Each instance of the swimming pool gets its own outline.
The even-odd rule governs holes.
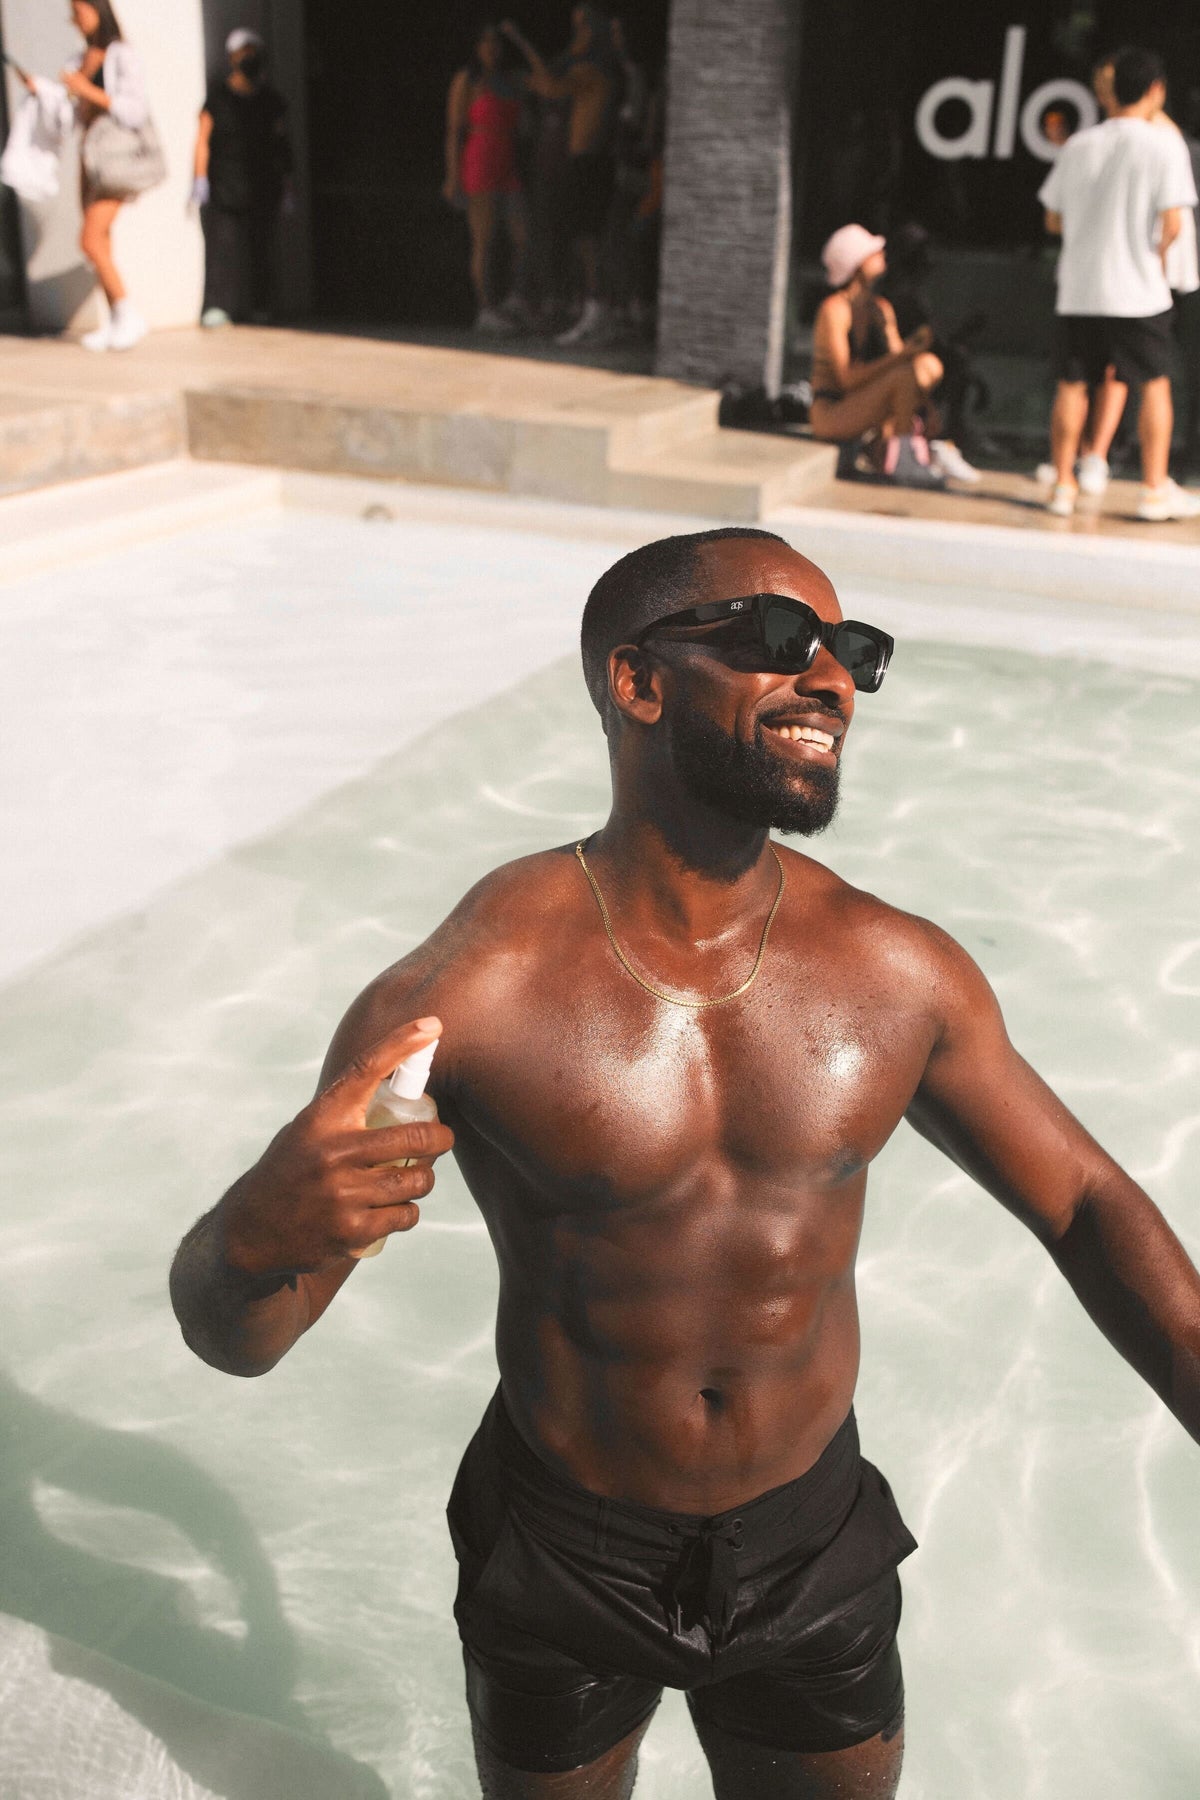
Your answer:
[[[359,1272],[320,1327],[265,1381],[239,1384],[202,1367],[178,1342],[164,1276],[177,1237],[310,1093],[332,1024],[362,982],[424,935],[475,876],[498,861],[590,829],[607,805],[603,748],[570,648],[585,586],[625,546],[618,532],[565,535],[474,513],[455,527],[415,505],[390,523],[288,511],[200,529],[4,589],[4,646],[33,645],[7,693],[11,739],[35,747],[41,789],[5,792],[6,819],[27,832],[2,1012],[4,1432],[0,1757],[18,1796],[50,1800],[86,1754],[88,1796],[233,1795],[293,1794],[455,1800],[475,1792],[451,1603],[454,1570],[441,1513],[457,1459],[494,1384],[492,1254],[464,1187],[446,1168],[419,1230]],[[864,1348],[859,1424],[923,1547],[905,1567],[909,1736],[904,1800],[1122,1794],[1124,1800],[1192,1800],[1200,1761],[1200,1552],[1195,1533],[1196,1451],[1094,1330],[1032,1238],[906,1130],[875,1170],[859,1269]],[[887,687],[857,713],[839,824],[813,848],[849,878],[940,921],[979,959],[1000,993],[1015,1040],[1200,1252],[1196,881],[1200,818],[1200,627],[1188,615],[1082,610],[996,589],[986,610],[950,586],[927,591],[870,573],[854,545],[853,609],[894,629],[900,644]],[[643,1747],[639,1797],[691,1800],[709,1789],[681,1699],[669,1695]],[[213,1751],[230,1708],[246,1716],[233,1761]]]

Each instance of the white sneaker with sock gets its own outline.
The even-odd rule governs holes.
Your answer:
[[[1060,482],[1055,485],[1051,496],[1047,503],[1047,510],[1054,516],[1066,518],[1074,514],[1078,490],[1072,485]]]
[[[1094,453],[1088,453],[1081,457],[1077,469],[1077,476],[1080,493],[1096,497],[1103,495],[1108,485],[1109,477],[1109,465],[1106,459]]]
[[[595,335],[604,322],[604,310],[596,299],[587,299],[579,318],[573,326],[556,336],[555,343],[563,347],[569,347],[587,341]]]
[[[131,349],[147,334],[148,325],[145,319],[126,297],[118,301],[113,309],[108,348],[120,351]]]
[[[934,465],[948,478],[967,484],[976,484],[983,480],[981,472],[969,463],[957,446],[951,440],[931,440],[929,448]]]
[[[1200,518],[1200,496],[1181,489],[1174,480],[1169,478],[1157,487],[1143,487],[1141,500],[1136,513],[1138,519],[1151,522],[1162,522]]]
[[[110,348],[113,325],[113,318],[111,313],[100,326],[83,335],[79,341],[82,348],[91,352],[104,352]]]

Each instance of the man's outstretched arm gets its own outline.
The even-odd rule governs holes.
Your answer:
[[[1152,1199],[1109,1157],[1010,1044],[996,999],[981,973],[961,949],[938,933],[938,1008],[941,1030],[908,1115],[911,1124],[1036,1232],[1097,1325],[1200,1443],[1200,1275]]]
[[[184,1237],[174,1259],[170,1279],[172,1302],[186,1342],[207,1363],[230,1374],[253,1376],[269,1371],[323,1312],[355,1266],[355,1254],[388,1233],[410,1230],[420,1217],[416,1202],[433,1188],[432,1160],[453,1146],[452,1132],[436,1121],[367,1131],[364,1116],[377,1086],[403,1058],[437,1035],[440,1022],[425,1018],[394,1030],[354,1057],[272,1141],[260,1159]],[[347,1060],[339,1052],[342,1028],[326,1066],[337,1068]],[[407,1157],[412,1167],[384,1166]]]

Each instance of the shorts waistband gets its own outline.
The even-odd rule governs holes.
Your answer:
[[[831,1540],[857,1499],[861,1462],[856,1419],[852,1409],[814,1465],[801,1476],[727,1511],[710,1516],[673,1512],[595,1495],[545,1463],[515,1429],[498,1387],[483,1423],[491,1439],[509,1502],[535,1530],[571,1548],[666,1565],[676,1562],[691,1543],[725,1542],[738,1552],[737,1564],[746,1574],[779,1558],[782,1544],[792,1556],[815,1555]]]

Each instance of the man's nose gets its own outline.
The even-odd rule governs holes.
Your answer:
[[[795,689],[798,694],[815,697],[819,695],[826,697],[841,710],[847,713],[853,709],[855,689],[851,675],[826,646],[822,644],[813,663],[808,670],[795,678]]]

